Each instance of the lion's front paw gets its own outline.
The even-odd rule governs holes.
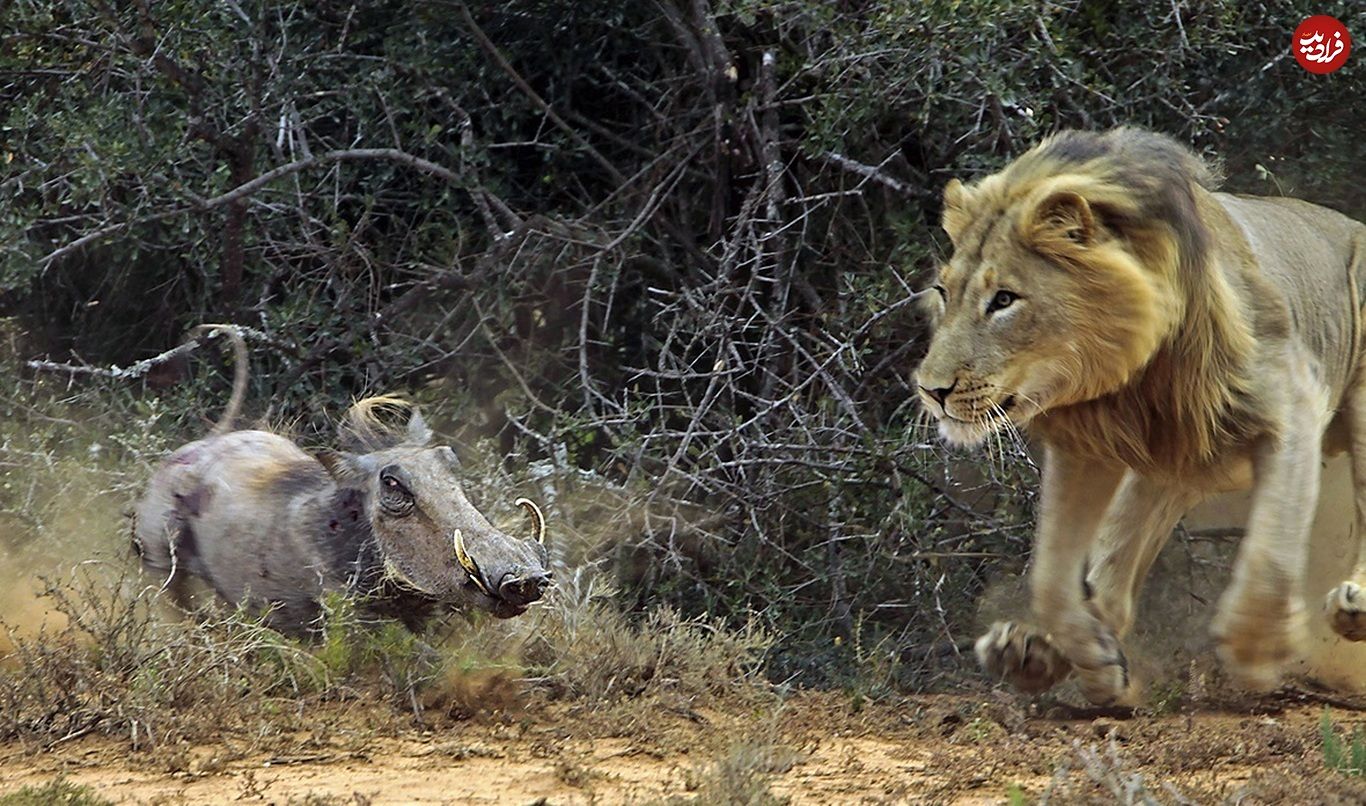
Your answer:
[[[1133,707],[1140,703],[1140,690],[1131,677],[1127,658],[1121,643],[1114,631],[1097,618],[1090,616],[1063,622],[1049,636],[1071,662],[1082,694],[1093,704],[1104,706]]]
[[[1356,582],[1348,580],[1341,583],[1328,593],[1325,602],[1325,606],[1332,629],[1342,637],[1352,641],[1366,641],[1366,591]]]
[[[1078,685],[1083,695],[1094,704],[1103,706],[1134,707],[1140,704],[1141,691],[1130,675],[1127,658],[1116,640],[1110,635],[1110,641],[1100,645],[1110,648],[1103,661],[1093,668],[1075,667]]]
[[[1066,678],[1071,671],[1071,664],[1049,641],[1044,634],[1032,628],[1010,622],[997,622],[975,643],[975,653],[982,667],[992,676],[1003,679],[1022,692],[1034,694],[1047,690]]]
[[[1254,691],[1267,691],[1280,684],[1286,665],[1303,655],[1308,618],[1301,602],[1263,601],[1260,606],[1241,604],[1221,608],[1211,627],[1219,659],[1238,685]]]

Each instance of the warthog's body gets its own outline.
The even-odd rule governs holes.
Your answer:
[[[146,569],[160,576],[174,595],[181,596],[187,574],[204,580],[225,600],[269,611],[269,624],[285,632],[305,633],[317,622],[323,592],[334,590],[360,596],[368,609],[418,627],[434,608],[480,607],[502,617],[516,616],[540,596],[549,579],[544,546],[537,540],[518,540],[498,530],[467,500],[454,473],[459,463],[449,447],[425,447],[431,434],[414,411],[405,436],[380,429],[372,411],[397,405],[393,399],[377,398],[357,403],[348,415],[353,438],[367,453],[309,455],[284,437],[262,431],[221,432],[178,448],[156,472],[135,511],[134,541]],[[539,510],[525,502],[542,532]]]

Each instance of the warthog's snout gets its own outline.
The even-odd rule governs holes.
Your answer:
[[[551,582],[551,575],[549,571],[529,571],[515,567],[503,575],[497,586],[498,597],[504,601],[515,606],[524,607],[540,599]]]
[[[552,581],[551,572],[544,566],[545,548],[540,542],[518,541],[496,531],[484,533],[480,542],[486,555],[483,563],[475,559],[477,555],[467,547],[461,530],[456,530],[453,537],[457,562],[464,572],[470,585],[492,601],[494,613],[501,615],[514,615],[523,611],[532,603],[540,599]]]
[[[530,500],[522,498],[515,503],[527,510],[533,521],[533,540],[518,540],[490,527],[471,531],[475,538],[468,546],[462,529],[455,529],[452,536],[455,558],[471,586],[493,602],[492,613],[505,617],[521,613],[531,604],[540,599],[552,582],[552,576],[547,567],[548,555],[546,547],[544,518],[539,508]]]

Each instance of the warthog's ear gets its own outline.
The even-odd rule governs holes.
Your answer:
[[[418,446],[426,445],[432,439],[432,432],[419,411],[415,407],[407,425],[407,432],[406,443]]]
[[[313,455],[319,461],[333,478],[339,482],[354,482],[365,478],[372,469],[364,456],[351,453],[324,449]]]
[[[942,220],[942,227],[955,244],[970,221],[970,216],[967,209],[968,205],[968,192],[960,180],[953,178],[945,185],[943,193]]]

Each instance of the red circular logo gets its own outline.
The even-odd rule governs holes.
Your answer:
[[[1351,37],[1345,26],[1336,18],[1325,15],[1316,15],[1307,18],[1296,28],[1292,40],[1292,52],[1299,64],[1309,72],[1319,74],[1331,73],[1344,65],[1351,50]]]

